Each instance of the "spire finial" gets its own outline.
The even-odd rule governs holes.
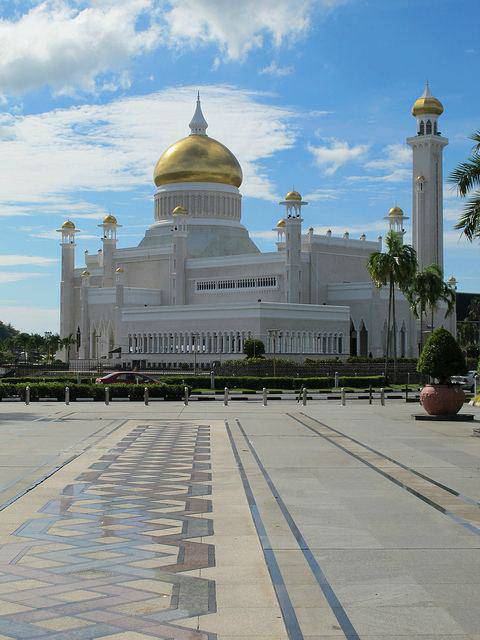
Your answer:
[[[428,78],[425,83],[424,91],[422,97],[426,98],[428,97],[432,97],[430,90]]]
[[[205,119],[201,109],[200,94],[197,90],[197,102],[195,112],[189,126],[191,130],[191,134],[202,135],[207,135],[206,131],[208,124]]]

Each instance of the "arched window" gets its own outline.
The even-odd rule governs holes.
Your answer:
[[[341,354],[343,353],[343,336],[341,333],[338,337],[338,353]]]
[[[426,125],[426,135],[431,135],[432,133],[432,122],[429,120],[427,120]]]
[[[360,354],[358,355],[365,357],[368,355],[368,331],[367,331],[364,323],[362,319],[362,321],[360,331]]]
[[[350,355],[353,356],[357,356],[357,332],[354,325],[353,321],[351,319],[350,324]]]
[[[419,128],[419,135],[424,135],[425,133],[425,127],[423,119],[420,123]]]

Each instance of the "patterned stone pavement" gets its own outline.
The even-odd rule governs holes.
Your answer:
[[[214,547],[207,541],[213,530],[213,520],[201,516],[211,511],[210,428],[189,422],[175,421],[135,427],[110,450],[61,491],[59,498],[48,502],[41,510],[42,517],[27,520],[12,534],[19,539],[17,543],[4,545],[0,552],[0,638],[44,638],[64,640],[167,638],[183,640],[208,640],[216,635],[176,625],[174,621],[216,612],[215,581],[184,572],[215,566]]]

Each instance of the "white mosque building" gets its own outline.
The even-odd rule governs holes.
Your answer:
[[[297,191],[289,191],[281,203],[282,215],[275,228],[277,233],[276,251],[260,252],[242,222],[242,170],[236,158],[224,145],[207,135],[207,126],[198,97],[188,136],[168,147],[154,168],[154,221],[137,247],[117,248],[117,235],[121,226],[113,215],[106,216],[100,226],[102,247],[94,256],[85,251],[85,267],[75,268],[75,224],[68,219],[60,228],[62,257],[60,336],[76,336],[76,344],[70,350],[71,359],[102,359],[126,366],[169,367],[193,362],[208,363],[242,357],[244,340],[253,336],[264,341],[267,354],[277,353],[292,359],[342,357],[357,355],[380,357],[385,353],[388,303],[388,290],[379,290],[372,284],[365,265],[370,254],[382,249],[382,239],[352,238],[348,232],[338,238],[329,231],[323,236],[302,228],[302,207],[308,204]],[[428,86],[412,108],[418,130],[407,141],[413,151],[412,210],[413,244],[418,254],[420,268],[434,262],[443,268],[442,150],[449,142],[439,133],[437,122],[444,108],[430,93]],[[398,355],[411,356],[417,355],[418,326],[400,292],[397,301]],[[400,208],[393,206],[387,217],[390,227],[402,233],[405,216]],[[455,321],[440,315],[446,327]]]

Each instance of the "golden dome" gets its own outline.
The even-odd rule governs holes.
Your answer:
[[[61,226],[62,229],[75,229],[75,225],[72,221],[68,220],[66,220]]]
[[[404,216],[404,214],[403,210],[399,207],[395,206],[390,209],[388,215],[392,217],[397,217]]]
[[[429,115],[441,115],[444,110],[443,106],[438,99],[431,95],[428,83],[428,81],[425,86],[424,93],[415,102],[412,108],[412,116]]]
[[[301,195],[298,191],[292,190],[286,194],[285,199],[287,201],[299,201],[303,200]]]
[[[416,178],[417,182],[423,182],[427,179],[422,175],[420,175]]]
[[[276,227],[282,228],[286,226],[286,223],[284,219],[279,219],[281,220],[278,220]]]
[[[118,267],[116,270],[116,273],[124,273],[124,269],[122,267]]]
[[[178,205],[173,209],[172,214],[173,215],[187,215],[188,213],[187,209],[181,205]]]
[[[191,134],[167,148],[158,161],[154,170],[154,182],[157,187],[166,184],[182,182],[209,182],[225,184],[240,187],[243,179],[242,171],[239,162],[226,146],[204,134]]]
[[[81,275],[82,277],[86,277],[90,276],[90,272],[88,270],[84,270]]]
[[[103,220],[103,224],[117,224],[117,220],[116,217],[110,214],[106,216],[105,216]]]

